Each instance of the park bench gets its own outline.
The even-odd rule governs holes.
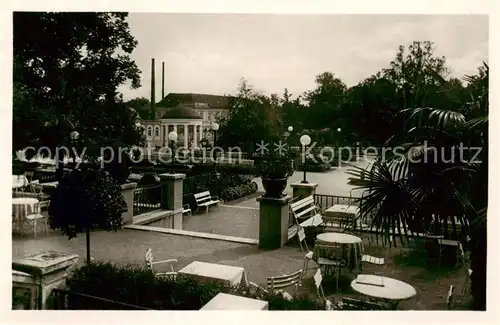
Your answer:
[[[323,220],[321,214],[318,212],[320,211],[319,207],[315,204],[313,196],[309,196],[305,198],[295,202],[290,205],[291,210],[298,225],[303,228],[308,227],[314,227],[323,224]]]
[[[206,208],[206,212],[208,212],[209,207],[212,205],[217,205],[221,202],[220,201],[217,196],[211,196],[209,191],[205,191],[200,193],[194,194],[194,197],[197,205],[197,209],[201,207],[205,207]]]

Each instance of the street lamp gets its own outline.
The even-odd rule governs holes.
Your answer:
[[[177,132],[173,131],[171,131],[168,135],[168,139],[170,140],[171,144],[172,154],[172,158],[174,158],[174,150],[175,142],[177,141],[178,137],[178,136]]]
[[[70,139],[72,140],[73,144],[73,146],[75,146],[75,142],[78,140],[80,135],[79,134],[77,131],[72,131],[70,134]],[[72,149],[71,157],[73,160],[74,167],[76,167],[76,156],[75,151],[76,150]]]
[[[212,150],[214,150],[216,143],[216,135],[217,131],[219,128],[219,124],[214,122],[211,126],[211,128],[213,132],[213,146]],[[212,157],[215,163],[215,151],[213,151],[213,153]]]
[[[293,126],[289,126],[288,129],[289,132],[293,132],[293,128],[294,130]]]
[[[303,181],[300,183],[308,183],[308,181],[306,179],[306,164],[307,158],[305,154],[305,150],[307,146],[311,143],[311,139],[310,136],[306,135],[302,135],[300,139],[300,142],[303,147],[304,154],[303,157],[304,161],[303,162]]]

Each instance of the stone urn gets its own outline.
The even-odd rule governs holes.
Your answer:
[[[286,195],[282,192],[285,190],[287,183],[287,177],[283,178],[268,178],[262,177],[262,182],[265,192],[266,192],[264,196],[267,197],[276,198],[280,198]]]

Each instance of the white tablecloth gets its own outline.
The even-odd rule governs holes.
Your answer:
[[[196,278],[202,280],[218,282],[228,286],[235,286],[242,285],[246,286],[248,283],[246,274],[244,268],[232,266],[225,265],[195,261],[178,271],[177,273]]]
[[[357,269],[361,267],[361,260],[363,252],[363,246],[362,239],[356,236],[344,233],[328,232],[326,233],[322,233],[317,235],[317,242],[327,244],[340,244],[341,246],[343,259],[346,261],[348,267],[352,269]],[[316,248],[313,255],[316,257],[324,257],[329,258],[329,251],[320,252]]]
[[[224,293],[220,293],[206,304],[206,305],[201,308],[201,310],[268,310],[268,301],[258,300]]]
[[[360,293],[371,297],[384,299],[397,301],[410,299],[416,295],[416,291],[414,287],[404,282],[391,278],[374,275],[361,274],[351,282],[351,287],[356,291]],[[363,282],[365,283],[358,283],[358,281]],[[366,283],[373,283],[371,284],[364,284]]]
[[[358,214],[359,208],[358,206],[350,205],[352,206],[347,205],[343,205],[337,204],[338,205],[334,205],[325,211],[324,211],[323,215],[328,217],[343,216],[347,215],[350,216],[355,216]]]
[[[39,203],[39,200],[34,198],[26,198],[20,197],[22,198],[12,198],[12,206],[13,212],[12,214],[13,218],[13,222],[22,222],[27,215],[31,214],[36,212],[37,203]]]

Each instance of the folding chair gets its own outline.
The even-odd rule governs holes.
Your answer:
[[[314,276],[314,281],[317,291],[318,297],[325,302],[325,309],[328,310],[332,310],[334,309],[333,304],[330,300],[326,299],[322,285],[322,281],[323,277],[321,271],[321,269],[317,269],[317,270]]]
[[[341,268],[345,266],[346,264],[342,254],[342,248],[340,244],[329,244],[319,243],[316,241],[315,249],[317,250],[317,259],[316,263],[321,267],[325,268],[325,273],[328,274],[335,273],[336,277],[336,292],[338,292],[338,288],[339,278],[341,274]],[[327,255],[329,257],[324,257]]]
[[[262,288],[262,287],[252,282],[248,282],[250,286],[255,288],[259,291],[263,293],[268,293],[272,292],[279,293],[287,300],[292,300],[294,296],[285,291],[286,288],[293,287],[294,291],[294,295],[296,295],[299,287],[302,283],[302,277],[303,271],[302,269],[290,274],[272,277],[268,277],[266,283],[266,288]]]
[[[306,274],[308,270],[308,266],[309,262],[313,260],[313,251],[310,251],[307,245],[307,242],[305,241],[306,237],[305,233],[304,228],[299,225],[298,226],[297,235],[302,252],[305,253],[304,258],[304,264],[303,266],[304,274]]]

